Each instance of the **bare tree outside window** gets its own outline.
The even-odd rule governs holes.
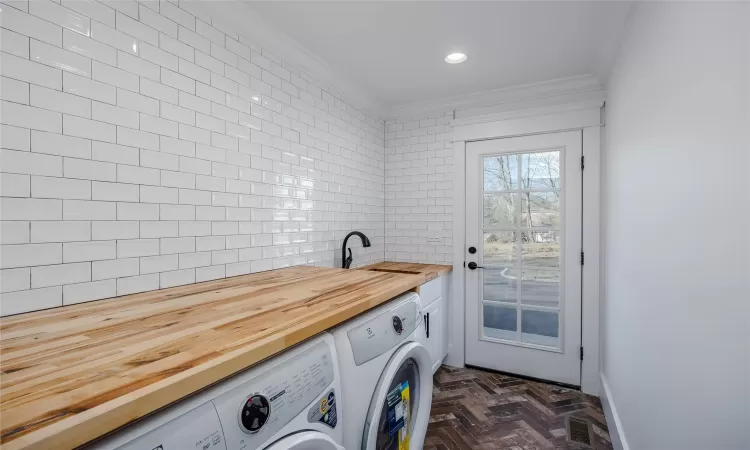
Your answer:
[[[536,244],[541,254],[535,257],[534,252],[524,251],[524,261],[530,265],[552,266],[559,267],[559,261],[554,261],[554,254],[559,254],[559,237],[556,231],[560,224],[560,151],[545,151],[515,155],[501,155],[485,157],[484,166],[484,191],[483,204],[484,226],[509,230],[515,230],[517,226],[523,229],[529,229],[518,236],[523,244],[530,246]],[[508,257],[511,253],[505,248],[496,248],[485,253],[485,257],[502,256]],[[485,243],[490,244],[505,241],[497,232],[485,233]]]
[[[484,222],[486,226],[515,228],[517,200],[516,195],[510,192],[518,190],[518,159],[516,154],[508,156],[497,156],[486,158],[484,166],[484,192],[500,191],[509,193],[485,193],[484,198]]]

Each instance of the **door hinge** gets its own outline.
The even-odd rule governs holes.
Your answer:
[[[584,265],[584,253],[585,252],[581,251],[580,258],[580,264],[583,265]]]
[[[584,160],[585,156],[581,156],[581,170],[584,170],[584,166],[585,166]]]
[[[584,357],[584,349],[581,345],[580,350],[580,360],[583,361]]]

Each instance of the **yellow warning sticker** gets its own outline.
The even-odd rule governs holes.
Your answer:
[[[402,409],[401,413],[403,416],[405,426],[399,430],[398,436],[399,438],[399,450],[409,450],[410,436],[412,430],[410,428],[410,415],[411,411],[409,410],[410,400],[410,391],[408,381],[401,384],[401,401]]]
[[[321,399],[319,407],[321,414],[325,414],[328,411],[329,407],[328,401],[327,398],[322,398],[324,399]]]

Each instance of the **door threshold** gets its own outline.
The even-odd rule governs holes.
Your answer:
[[[554,385],[568,389],[579,391],[581,391],[580,386],[549,380],[528,376],[486,368],[467,364],[465,367],[477,370],[484,371],[526,380],[542,383]]]

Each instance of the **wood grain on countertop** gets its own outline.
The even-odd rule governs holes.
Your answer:
[[[398,273],[405,273],[403,272],[418,274],[425,276],[425,280],[429,281],[452,271],[452,265],[423,264],[419,263],[397,262],[390,262],[386,261],[366,266],[360,268],[360,270],[371,270]]]
[[[419,274],[385,271],[331,269],[302,266],[137,294],[19,315],[0,319],[0,439],[3,449],[63,449],[74,448],[214,383],[422,284],[444,269],[416,269],[411,265],[385,263],[374,268],[411,271]]]

